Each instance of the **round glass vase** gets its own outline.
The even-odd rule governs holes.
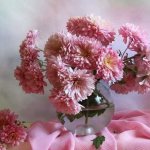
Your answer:
[[[99,82],[96,86],[96,92],[94,91],[91,96],[87,97],[89,98],[79,103],[85,107],[80,111],[81,112],[75,115],[69,115],[61,113],[58,113],[58,117],[62,124],[64,124],[64,126],[74,134],[78,136],[82,136],[99,133],[102,129],[108,125],[112,118],[114,113],[114,106],[109,89],[105,83],[103,82]]]

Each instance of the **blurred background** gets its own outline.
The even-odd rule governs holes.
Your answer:
[[[55,119],[55,111],[48,100],[49,91],[50,90],[46,89],[45,95],[38,95],[30,94],[32,95],[25,94],[22,90],[18,85],[18,81],[15,80],[14,75],[14,70],[16,66],[20,64],[19,55],[19,46],[22,41],[25,37],[28,30],[33,29],[39,29],[39,47],[43,49],[45,43],[49,36],[54,32],[60,31],[64,30],[65,24],[68,18],[72,16],[80,16],[93,14],[98,15],[107,20],[111,21],[114,26],[117,27],[127,22],[133,23],[138,25],[145,29],[149,34],[150,30],[150,16],[149,18],[150,10],[150,0],[83,0],[43,0],[39,1],[35,0],[0,0],[0,108],[9,108],[11,109],[20,115],[22,119],[29,121],[44,120]],[[119,95],[112,92],[112,97],[114,101],[116,107],[116,111],[124,110],[129,109],[150,109],[150,92],[144,95],[140,95],[136,93],[131,93],[127,95]]]

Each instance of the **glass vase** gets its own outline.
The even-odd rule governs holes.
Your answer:
[[[78,136],[83,136],[93,134],[95,134],[99,132],[105,127],[106,127],[111,120],[114,113],[114,105],[111,96],[109,88],[104,82],[99,82],[96,86],[96,92],[94,91],[91,96],[87,97],[89,98],[79,103],[84,106],[84,107],[81,112],[75,115],[70,115],[59,113],[58,112],[58,117],[59,119],[64,125],[70,131]]]

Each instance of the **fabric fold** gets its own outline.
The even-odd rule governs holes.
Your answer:
[[[108,127],[103,129],[104,130],[100,133],[105,136],[105,140],[103,144],[99,149],[100,150],[149,150],[150,148],[150,111],[146,111],[136,110],[137,111],[120,112],[116,113]],[[95,135],[90,135],[82,137],[77,137],[66,129],[65,130],[64,126],[59,123],[55,122],[35,122],[31,127],[29,131],[29,137],[28,139],[32,148],[32,150],[95,150],[92,140],[97,136]]]

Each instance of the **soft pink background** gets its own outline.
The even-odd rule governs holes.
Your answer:
[[[39,45],[42,49],[50,34],[54,32],[63,30],[66,22],[69,17],[73,16],[91,14],[99,15],[103,18],[109,20],[113,22],[114,26],[118,26],[124,23],[129,22],[133,23],[138,24],[144,28],[149,32],[150,20],[149,13],[150,15],[150,1],[146,0],[40,0],[42,1],[34,0],[0,0],[0,108],[10,108],[19,113],[22,119],[29,121],[43,120],[47,120],[55,118],[54,108],[50,104],[47,99],[49,92],[47,88],[45,95],[28,95],[24,93],[18,85],[18,83],[13,76],[13,71],[16,65],[19,64],[19,57],[18,48],[27,31],[30,29],[38,29],[40,33],[39,41]],[[150,109],[150,93],[143,95],[139,95],[135,93],[132,93],[128,95],[120,95],[113,93],[112,94],[117,110],[144,108]],[[117,44],[121,47],[120,43]]]

